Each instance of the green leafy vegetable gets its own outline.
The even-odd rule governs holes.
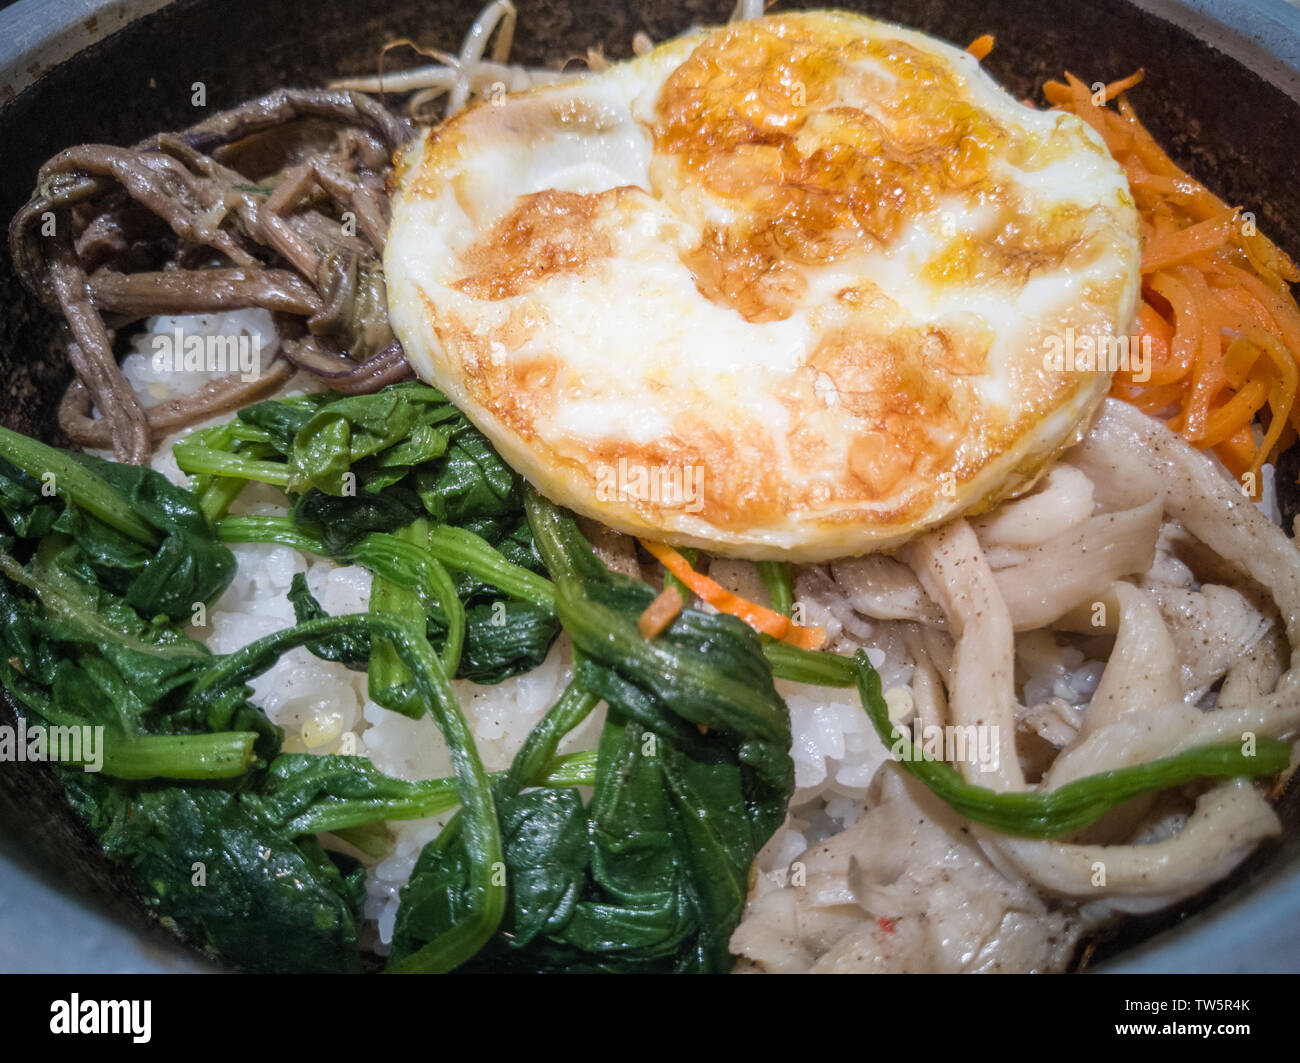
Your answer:
[[[734,618],[685,609],[665,634],[647,642],[635,621],[655,594],[651,587],[612,574],[599,562],[569,517],[529,492],[525,500],[537,546],[555,582],[555,609],[574,642],[577,673],[573,686],[531,733],[508,776],[495,784],[510,895],[500,932],[473,962],[474,969],[723,971],[731,965],[727,942],[742,913],[752,858],[782,820],[793,783],[788,720],[756,633]],[[399,909],[390,970],[430,970],[428,945],[464,910],[468,852],[455,819],[420,855]],[[523,788],[561,739],[600,699],[609,703],[590,809],[564,788],[527,792]]]
[[[395,534],[373,533],[336,558],[342,562],[363,564],[378,575],[372,588],[371,609],[394,612],[392,603],[400,600],[405,618],[426,617],[430,639],[443,646],[444,667],[455,668],[456,677],[484,684],[493,683],[534,668],[545,659],[560,629],[553,608],[554,588],[547,579],[509,561],[479,537],[462,529],[430,527],[422,520]],[[226,517],[219,526],[219,533],[226,542],[273,542],[311,553],[326,554],[326,546],[283,516]],[[371,694],[378,703],[391,708],[407,701],[401,690],[402,668],[388,650],[379,654],[379,669],[371,671]],[[460,594],[443,573],[443,563],[462,571],[471,569],[484,579],[474,593],[480,602],[463,610]],[[296,595],[295,612],[299,621],[324,614],[317,604],[307,602],[305,583]]]
[[[765,637],[763,651],[775,677],[797,682],[835,687],[850,687],[855,684],[857,672],[853,659],[829,652],[805,650]]]
[[[430,461],[446,453],[449,432],[436,427],[459,419],[459,415],[438,391],[418,383],[393,385],[373,394],[326,399],[296,431],[286,456],[291,473],[287,484],[297,493],[312,488],[338,497],[348,493],[349,486],[371,493],[395,483],[413,467]]]
[[[308,650],[320,659],[338,662],[355,671],[366,671],[369,664],[371,646],[369,637],[355,637],[349,633],[326,640],[320,640],[304,644]],[[296,623],[300,624],[312,620],[320,619],[329,615],[311,593],[303,573],[294,573],[288,597],[294,609]]]
[[[49,446],[0,426],[0,452],[7,461],[36,481],[51,484],[59,497],[78,506],[94,517],[137,543],[155,546],[159,539],[155,529],[137,513],[134,507],[76,456]]]
[[[205,512],[223,511],[231,496],[223,492],[221,474],[261,479],[296,493],[290,517],[226,517],[218,526],[225,542],[275,542],[369,568],[375,575],[370,609],[416,620],[423,614],[449,674],[483,683],[497,682],[534,667],[544,659],[560,628],[553,609],[554,594],[523,513],[520,481],[475,428],[435,389],[411,382],[372,395],[343,398],[329,393],[262,402],[241,410],[236,423],[191,436],[177,453],[182,468],[217,478],[203,486]],[[369,667],[371,696],[383,706],[417,714],[406,690],[403,665],[380,639]],[[299,593],[298,606],[307,611],[311,604]],[[268,448],[278,460],[260,460]]]
[[[456,677],[484,685],[494,684],[537,667],[545,660],[560,630],[560,625],[553,609],[527,602],[508,600],[495,600],[470,607],[466,612],[465,644]]]
[[[123,597],[129,605],[148,616],[162,614],[175,621],[188,616],[196,603],[208,602],[226,588],[236,571],[233,555],[216,537],[192,495],[151,470],[113,463],[83,455],[72,455],[0,428],[0,454],[12,471],[0,470],[0,504],[12,533],[11,540],[41,538],[57,531],[69,536],[79,550],[78,563]],[[16,510],[25,503],[31,507],[39,496],[36,483],[50,484],[62,509],[35,505],[30,519]]]
[[[320,540],[324,553],[330,556],[343,556],[371,534],[397,531],[424,515],[419,499],[413,492],[400,485],[378,493],[363,492],[352,496],[338,497],[313,489],[295,499],[292,509],[292,520],[301,529]]]
[[[360,969],[356,930],[360,901],[357,884],[312,837],[294,837],[255,814],[236,794],[224,790],[174,786],[134,791],[111,788],[97,777],[69,773],[64,777],[70,797],[97,833],[106,854],[130,870],[141,885],[144,903],[211,954],[250,970],[298,969],[325,972],[354,972]]]
[[[426,818],[454,809],[460,804],[455,778],[409,781],[382,774],[366,757],[330,755],[282,754],[270,766],[265,787],[257,793],[241,795],[241,800],[257,806],[258,813],[292,835],[342,831],[381,821]],[[556,757],[529,776],[529,785],[548,787],[569,787],[594,783],[596,755],[592,751]],[[494,778],[504,778],[506,773],[495,773]]]

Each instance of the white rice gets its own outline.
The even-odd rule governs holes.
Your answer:
[[[160,353],[155,342],[171,341],[178,331],[183,337],[248,336],[256,345],[260,357],[254,364],[259,374],[270,361],[279,343],[271,313],[263,308],[227,312],[176,316],[160,316],[149,319],[144,330],[131,336],[131,350],[122,361],[123,373],[146,408],[167,400],[195,394],[208,380],[224,374],[193,371],[159,371],[154,360]]]

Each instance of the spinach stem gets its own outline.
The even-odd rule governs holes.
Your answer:
[[[288,464],[281,461],[264,460],[226,449],[241,442],[267,443],[271,439],[267,433],[236,421],[226,425],[196,431],[174,445],[173,453],[181,470],[192,476],[199,475],[236,478],[267,483],[283,487],[290,483],[292,472]]]
[[[395,533],[371,533],[351,550],[350,559],[368,568],[381,580],[386,609],[423,620],[426,609],[420,598],[441,608],[448,626],[442,658],[444,670],[453,677],[459,668],[466,631],[465,609],[445,568],[426,546],[432,531],[429,520],[419,519]],[[405,600],[408,594],[414,605]]]
[[[0,455],[27,474],[44,484],[46,476],[53,476],[52,485],[56,495],[68,503],[74,504],[138,543],[148,546],[158,546],[162,536],[139,516],[134,508],[117,490],[70,454],[0,426]]]
[[[763,651],[775,677],[796,682],[842,688],[854,686],[857,672],[853,659],[830,652],[804,650],[764,636]]]
[[[387,798],[374,802],[363,801],[315,804],[284,824],[285,829],[295,834],[326,832],[335,833],[367,825],[394,820],[420,819],[438,815],[456,808],[459,804],[456,778],[439,778],[408,783],[409,794],[400,798]],[[555,757],[530,779],[526,786],[554,788],[594,785],[597,759],[595,749]],[[507,771],[497,771],[489,775],[495,788],[506,781]]]
[[[772,608],[786,617],[790,617],[793,609],[793,593],[788,564],[777,561],[759,561],[757,565],[758,574],[762,580],[769,595]]]
[[[538,782],[547,776],[548,768],[556,763],[556,753],[560,741],[586,719],[599,703],[600,699],[582,689],[576,681],[571,681],[555,704],[532,729],[503,777],[497,781],[495,793],[498,801],[514,796],[528,786],[553,784]],[[591,753],[593,774],[595,752]]]
[[[514,598],[547,608],[553,608],[555,589],[551,581],[507,560],[485,540],[468,530],[447,525],[440,525],[431,529],[427,548],[437,559],[450,568],[466,571]]]
[[[286,546],[305,552],[325,556],[325,548],[320,541],[301,529],[287,516],[227,516],[216,525],[217,536],[225,543],[273,543]]]
[[[207,780],[235,778],[246,773],[256,758],[254,746],[258,736],[255,732],[217,732],[173,735],[143,735],[125,739],[115,736],[105,736],[102,770],[105,775],[128,780],[162,779]]]
[[[1166,758],[1083,777],[1051,791],[998,791],[967,782],[951,764],[930,758],[891,723],[881,689],[881,680],[862,649],[855,656],[858,689],[865,709],[882,742],[893,751],[901,768],[919,779],[959,814],[1006,834],[1032,838],[1056,838],[1088,826],[1116,806],[1143,792],[1173,788],[1200,778],[1268,776],[1286,769],[1290,759],[1290,744],[1269,738],[1257,738],[1253,756],[1244,752],[1240,741],[1199,747]]]

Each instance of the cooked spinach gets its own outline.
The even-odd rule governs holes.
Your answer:
[[[312,839],[292,836],[243,809],[237,794],[255,790],[265,776],[264,763],[279,750],[281,734],[249,700],[243,682],[226,685],[201,707],[191,704],[190,693],[220,662],[204,646],[187,638],[177,623],[220,593],[234,573],[234,558],[213,532],[193,495],[150,471],[63,453],[23,437],[0,433],[0,540],[0,678],[29,725],[100,729],[101,772],[85,771],[89,756],[55,764],[71,801],[96,832],[107,855],[131,870],[144,902],[191,940],[231,963],[252,969],[356,969],[357,867],[343,869]]]
[[[371,534],[397,531],[425,514],[416,493],[399,485],[377,494],[361,493],[352,496],[336,497],[314,488],[294,499],[291,512],[293,523],[308,533],[319,538],[324,552],[331,556],[342,556]]]
[[[325,851],[313,836],[296,836],[270,822],[236,794],[226,789],[172,786],[134,790],[107,785],[105,780],[69,772],[63,776],[72,802],[96,832],[106,854],[133,873],[145,905],[200,947],[222,960],[255,971],[309,970],[323,972],[352,972],[360,970],[357,930],[363,884],[360,866]]]
[[[346,634],[329,639],[318,640],[304,644],[310,652],[321,659],[341,663],[352,670],[363,672],[368,668],[371,649],[370,640],[364,636],[359,638]],[[310,620],[320,619],[329,615],[311,593],[303,573],[294,573],[288,597],[294,609],[296,622],[300,624]]]
[[[455,778],[409,781],[384,775],[366,758],[355,756],[325,756],[305,754],[282,754],[271,763],[265,786],[256,793],[242,794],[240,800],[257,806],[258,813],[294,835],[342,831],[383,821],[424,818],[453,810],[460,804]],[[528,776],[528,786],[565,787],[593,784],[596,758],[595,752],[581,752],[552,758]],[[501,771],[494,778],[506,776]]]
[[[150,469],[116,464],[86,455],[72,455],[0,428],[0,450],[9,465],[6,490],[0,493],[0,505],[14,538],[33,539],[55,531],[69,536],[80,552],[79,563],[136,610],[148,616],[163,615],[172,620],[187,619],[196,603],[209,601],[223,591],[235,574],[235,558],[218,539],[192,496]],[[50,520],[51,506],[24,511],[19,508],[24,500],[40,496],[38,485],[48,485],[62,510]]]
[[[743,910],[752,858],[783,819],[793,784],[788,715],[774,687],[758,635],[734,618],[686,609],[661,637],[649,642],[637,631],[636,619],[654,597],[652,588],[608,571],[592,553],[572,519],[530,492],[526,501],[537,545],[553,578],[558,616],[573,640],[577,666],[574,686],[533,731],[508,777],[494,784],[501,823],[509,901],[499,933],[472,966],[536,970],[724,971],[732,964],[727,942]],[[465,910],[469,850],[454,820],[420,855],[399,909],[389,969],[403,971],[430,970],[429,945]],[[575,791],[559,788],[524,792],[532,770],[600,699],[608,703],[590,808]]]
[[[519,673],[530,671],[545,660],[560,630],[560,624],[552,609],[529,602],[500,599],[468,607],[465,618],[465,644],[456,677],[484,685],[494,684]]]
[[[372,395],[341,397],[330,392],[259,403],[240,411],[236,422],[192,434],[175,448],[179,464],[199,479],[205,514],[221,517],[236,494],[229,484],[255,480],[284,488],[292,499],[289,518],[227,518],[218,525],[225,541],[275,541],[372,569],[376,576],[370,608],[414,619],[423,613],[450,675],[493,683],[533,668],[544,659],[560,629],[552,608],[553,593],[523,512],[521,480],[496,454],[488,442],[439,391],[421,384],[405,383]],[[380,639],[370,663],[370,694],[380,705],[416,715],[399,660]]]
[[[243,479],[279,485],[300,499],[294,517],[328,535],[346,516],[350,544],[372,531],[395,531],[422,511],[439,523],[460,525],[509,516],[520,509],[520,480],[485,439],[440,392],[421,383],[395,384],[371,395],[343,396],[330,392],[257,403],[238,412],[237,421],[193,433],[174,447],[181,469],[198,477]]]
[[[230,691],[246,690],[246,681],[266,670],[288,649],[341,635],[388,639],[409,671],[413,687],[426,710],[432,714],[448,746],[457,782],[457,794],[463,809],[462,905],[424,944],[430,970],[452,970],[473,956],[495,934],[505,907],[505,885],[497,870],[502,860],[500,830],[491,787],[471,735],[441,665],[420,624],[388,614],[372,613],[314,619],[257,640],[218,661],[198,678],[189,690],[188,702],[202,712],[219,712]]]
[[[420,519],[396,534],[374,533],[334,559],[364,565],[376,574],[370,606],[377,611],[394,611],[395,603],[409,620],[424,615],[430,640],[443,647],[444,665],[458,677],[483,684],[494,683],[537,667],[546,657],[560,629],[553,609],[554,589],[548,580],[511,562],[484,541],[464,529],[430,527]],[[226,542],[274,542],[310,553],[329,555],[324,544],[283,516],[228,517],[219,524],[219,533]],[[378,703],[391,708],[407,702],[401,691],[401,667],[382,646],[371,669],[371,694]],[[443,566],[460,573],[474,572],[476,604],[464,609],[461,590],[448,579]],[[299,591],[290,590],[298,621],[325,614],[306,592],[305,582]],[[341,660],[342,647],[325,646],[318,656]]]
[[[759,575],[768,593],[773,609],[787,617],[791,615],[794,602],[789,566],[783,562],[759,561],[756,566]]]

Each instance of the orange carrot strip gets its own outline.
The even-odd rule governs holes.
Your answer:
[[[1142,273],[1148,273],[1178,263],[1196,253],[1221,247],[1228,242],[1238,224],[1238,210],[1228,210],[1217,216],[1174,232],[1164,234],[1143,248],[1141,264]]]
[[[1103,102],[1108,103],[1116,98],[1126,91],[1142,82],[1145,76],[1145,70],[1140,68],[1134,73],[1125,78],[1117,80],[1106,85],[1103,91]]]
[[[1043,85],[1043,93],[1048,102],[1056,106],[1062,106],[1070,102],[1072,96],[1069,85],[1061,82],[1049,80]]]
[[[1239,389],[1243,387],[1262,352],[1259,346],[1238,335],[1230,343],[1224,357],[1224,372],[1226,380],[1232,388]]]
[[[1240,429],[1226,440],[1214,447],[1213,451],[1240,482],[1245,474],[1250,471],[1253,464],[1256,446],[1253,434],[1248,426]],[[1253,496],[1257,499],[1261,485],[1256,481],[1256,490]]]
[[[670,546],[641,539],[641,543],[657,560],[695,595],[720,611],[738,617],[760,632],[779,638],[785,635],[792,622],[781,614],[736,595],[710,578],[695,571],[682,555]]]
[[[1137,210],[1142,247],[1142,301],[1139,309],[1138,340],[1151,343],[1151,372],[1143,382],[1134,381],[1132,373],[1115,373],[1110,394],[1162,419],[1194,445],[1213,450],[1236,475],[1255,474],[1300,433],[1300,311],[1289,285],[1300,281],[1300,267],[1253,226],[1253,221],[1180,168],[1140,121],[1126,93],[1142,80],[1141,72],[1092,90],[1068,71],[1062,81],[1049,81],[1042,90],[1049,103],[1084,120],[1097,132],[1126,174]]]
[[[1268,331],[1279,336],[1286,346],[1293,351],[1300,351],[1300,309],[1289,293],[1280,293],[1270,288],[1254,275],[1229,262],[1217,260],[1214,267],[1215,273],[1228,278],[1237,286],[1243,289],[1259,302],[1274,324]]]
[[[1112,393],[1115,397],[1131,403],[1148,414],[1158,414],[1172,406],[1182,406],[1187,389],[1185,384],[1175,383],[1153,388],[1140,385],[1132,385],[1126,389],[1112,389]]]
[[[1260,328],[1251,328],[1246,331],[1250,341],[1259,346],[1272,361],[1278,379],[1268,394],[1271,416],[1270,424],[1259,446],[1251,471],[1258,477],[1263,463],[1273,458],[1283,431],[1294,406],[1297,389],[1300,385],[1300,370],[1297,366],[1294,355],[1273,336]]]
[[[791,624],[789,631],[782,641],[803,650],[817,651],[822,649],[826,641],[826,635],[825,628],[821,626],[808,627]]]
[[[1269,392],[1268,385],[1257,379],[1252,378],[1224,404],[1210,412],[1206,418],[1205,429],[1198,441],[1203,447],[1212,447],[1226,440],[1242,428],[1250,425],[1258,411],[1266,404]]]
[[[1102,138],[1106,141],[1108,130],[1108,124],[1105,117],[1105,111],[1093,104],[1091,91],[1083,82],[1067,71],[1066,77],[1070,92],[1070,108],[1075,115],[1091,125]]]
[[[813,640],[818,629],[802,628],[792,623],[788,617],[733,593],[710,578],[695,571],[682,555],[670,546],[639,539],[640,543],[675,577],[700,599],[722,612],[737,617],[761,633],[780,639]]]
[[[667,629],[681,612],[683,604],[681,594],[672,586],[665,588],[642,613],[638,619],[638,628],[643,637],[650,641]]]
[[[1221,359],[1222,347],[1217,328],[1206,312],[1212,303],[1208,285],[1201,273],[1189,267],[1176,267],[1176,272],[1192,296],[1190,304],[1193,333],[1197,338],[1196,358],[1193,367],[1192,391],[1187,405],[1183,437],[1192,442],[1199,441],[1204,432],[1211,401],[1225,383]]]
[[[1155,388],[1178,381],[1186,375],[1190,364],[1190,351],[1181,349],[1182,361],[1176,356],[1173,343],[1177,331],[1149,302],[1145,301],[1139,306],[1139,315],[1137,343],[1149,345],[1151,359],[1148,380],[1134,386]],[[1132,384],[1132,374],[1117,374],[1117,383]]]
[[[1169,343],[1169,353],[1167,365],[1162,367],[1161,378],[1157,383],[1166,383],[1186,377],[1195,361],[1201,332],[1194,327],[1195,313],[1192,297],[1186,286],[1174,274],[1161,272],[1147,279],[1148,287],[1168,302],[1173,312],[1173,331]]]
[[[994,36],[990,34],[984,34],[978,37],[967,46],[966,51],[975,57],[977,60],[982,61],[993,49],[995,42]]]

